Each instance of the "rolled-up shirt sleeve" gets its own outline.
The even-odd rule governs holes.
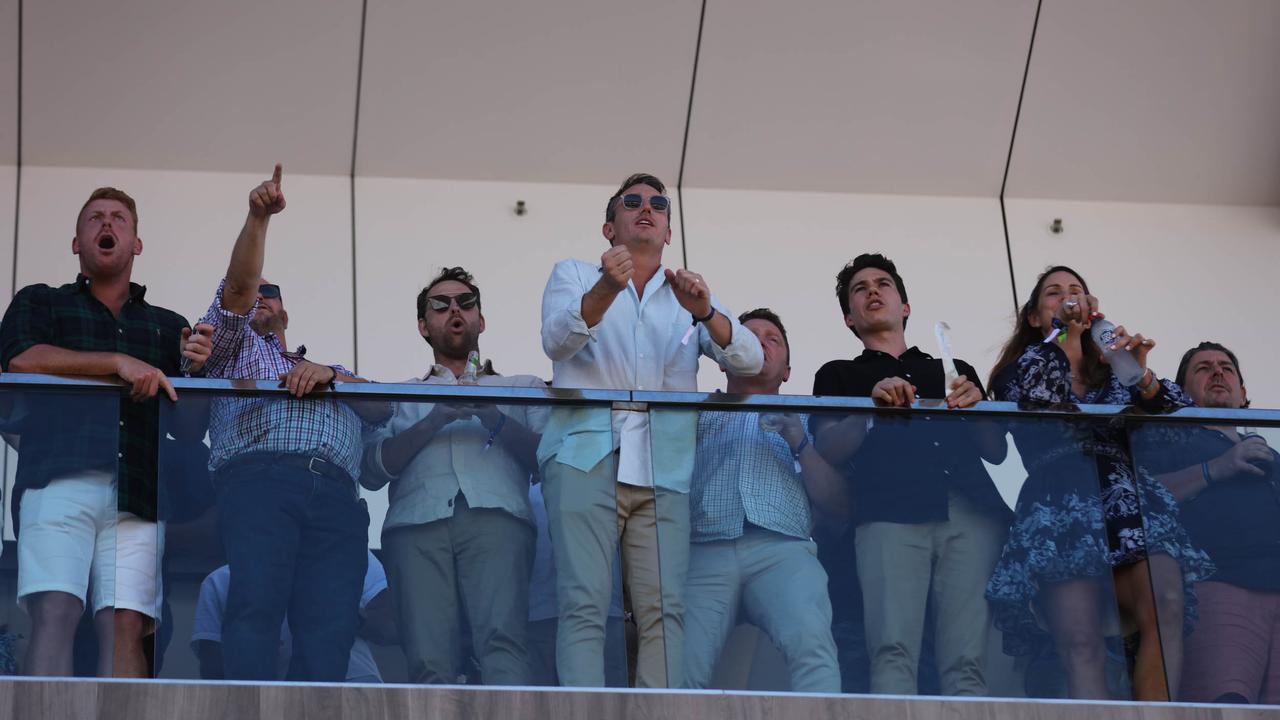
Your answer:
[[[562,361],[573,357],[593,336],[581,313],[582,298],[589,288],[584,287],[574,260],[563,260],[554,266],[543,295],[541,336],[544,352],[552,361]]]
[[[214,329],[212,336],[212,352],[204,367],[204,375],[211,377],[228,377],[232,368],[234,368],[253,332],[249,324],[258,306],[257,299],[248,313],[242,315],[225,309],[222,304],[222,295],[226,279],[220,282],[210,306],[201,322],[211,325]]]
[[[699,338],[700,348],[703,354],[713,359],[732,374],[739,376],[753,376],[758,374],[763,366],[763,351],[758,339],[753,332],[749,331],[737,320],[736,316],[727,309],[713,295],[712,306],[729,320],[732,332],[729,344],[722,348],[715,342],[705,325],[699,325]]]

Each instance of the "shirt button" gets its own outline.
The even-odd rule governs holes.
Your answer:
[[[936,441],[934,441],[933,444],[934,447],[939,447],[940,445],[940,443]]]
[[[123,328],[118,328],[118,332],[119,334],[123,334]]]
[[[119,426],[122,427],[124,427],[125,423],[123,420],[120,420],[119,422]]]
[[[118,458],[121,459],[123,458],[123,454],[122,452],[118,452]]]
[[[944,475],[948,475],[949,477],[950,473],[949,470],[944,470],[943,473]]]

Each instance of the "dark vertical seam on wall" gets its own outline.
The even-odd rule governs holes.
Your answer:
[[[676,189],[682,242],[682,266],[688,269],[688,255],[687,251],[688,241],[684,218],[684,205],[682,192],[689,137],[700,55],[700,50],[702,39],[707,0],[702,0],[695,50],[694,60],[688,100],[687,110]]]
[[[1002,182],[999,199],[1005,241],[1007,260],[1015,314],[1018,310],[1018,295],[1012,255],[1010,234],[1005,204],[1005,196],[1022,106],[1024,99],[1041,9],[1043,0],[1038,0],[1024,70]]]
[[[350,195],[351,243],[352,319],[353,343],[353,371],[359,373],[358,295],[357,254],[356,182],[360,114],[362,95],[362,85],[368,0],[363,0],[361,16],[353,130],[350,173],[349,177]]]
[[[11,297],[16,294],[17,287],[18,259],[18,244],[23,160],[22,155],[23,135],[23,39],[24,1],[18,0],[17,50],[16,155],[13,242],[11,274]]]

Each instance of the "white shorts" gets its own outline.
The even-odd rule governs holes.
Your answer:
[[[93,613],[106,608],[130,609],[158,619],[162,597],[158,564],[163,550],[163,524],[143,520],[131,513],[117,511],[117,486],[111,473],[90,470],[84,474],[53,479],[46,487],[26,490],[20,501],[19,515],[17,596],[19,605],[25,608],[25,598],[36,593],[58,591],[76,596],[85,604],[91,587]]]

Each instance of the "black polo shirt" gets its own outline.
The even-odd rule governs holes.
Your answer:
[[[1263,476],[1240,476],[1218,479],[1195,496],[1180,502],[1180,519],[1194,546],[1207,552],[1218,569],[1209,579],[1254,590],[1280,591],[1280,455]],[[1204,427],[1153,427],[1135,432],[1134,439],[1134,461],[1156,475],[1191,467],[1199,468],[1200,463],[1214,459],[1233,448],[1235,443],[1218,431]]]
[[[16,520],[22,491],[46,486],[52,478],[80,471],[98,469],[118,473],[119,509],[153,521],[157,512],[157,464],[159,429],[159,396],[138,404],[122,396],[118,411],[103,400],[50,392],[40,394],[40,401],[17,430],[21,436],[12,511]],[[76,281],[56,288],[41,284],[26,286],[14,296],[0,323],[0,364],[7,373],[11,360],[35,345],[46,344],[76,351],[123,353],[150,364],[169,376],[180,375],[180,331],[189,324],[180,315],[145,301],[146,288],[131,282],[129,296],[117,317],[90,292],[91,279],[79,274]]]
[[[1011,517],[1011,511],[1001,498],[983,464],[970,421],[943,411],[937,414],[914,414],[909,418],[879,416],[846,471],[851,480],[853,493],[853,519],[856,524],[871,522],[919,523],[948,520],[948,492],[960,492],[982,508],[1004,517]],[[942,362],[912,346],[899,357],[868,349],[854,360],[836,360],[826,363],[815,376],[813,395],[869,397],[875,385],[885,378],[902,377],[916,386],[918,398],[941,399],[947,396]],[[956,369],[982,389],[981,381],[972,366],[957,359]]]

